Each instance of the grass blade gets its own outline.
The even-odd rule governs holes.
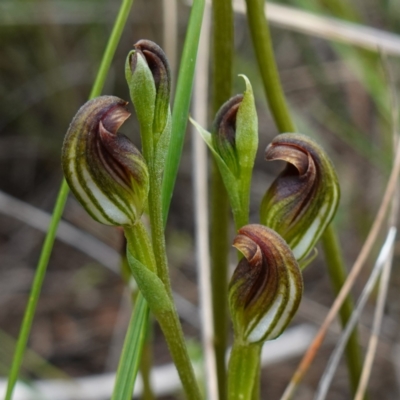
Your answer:
[[[337,343],[328,363],[327,367],[322,377],[316,394],[313,400],[324,400],[328,392],[330,384],[332,380],[347,342],[353,330],[370,295],[375,286],[384,266],[391,256],[393,245],[396,235],[397,230],[395,227],[391,227],[369,278],[362,292],[355,308],[347,325]]]
[[[12,365],[10,370],[6,395],[4,400],[11,400],[14,387],[17,380],[20,369],[23,359],[30,331],[41,289],[47,268],[56,235],[57,228],[63,212],[69,190],[65,178],[61,185],[58,195],[49,227],[38,263],[27,306],[25,312],[20,332]],[[127,19],[133,0],[123,0],[100,65],[98,73],[90,94],[89,99],[100,95],[117,46]]]
[[[142,349],[146,339],[149,317],[149,308],[146,301],[139,291],[132,316],[129,325],[127,333],[125,337],[124,344],[117,372],[112,400],[127,400],[132,398],[133,389],[135,382],[141,359],[141,349]]]
[[[192,91],[196,61],[205,4],[205,0],[194,0],[191,12],[182,56],[176,91],[176,95],[172,115],[172,130],[170,143],[165,168],[162,189],[162,194],[164,226],[166,222],[181,155],[183,146],[184,136],[187,124],[190,105],[190,99]]]

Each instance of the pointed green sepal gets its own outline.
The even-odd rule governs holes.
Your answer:
[[[264,196],[261,207],[261,223],[275,230],[284,238],[291,248],[297,260],[303,260],[314,247],[327,226],[332,220],[337,209],[340,197],[340,190],[335,170],[331,162],[322,148],[305,135],[291,133],[278,135],[267,148],[265,154],[267,161],[282,160],[288,163],[284,170],[273,183]]]
[[[212,143],[215,150],[225,162],[232,174],[239,178],[243,179],[243,175],[248,173],[252,170],[258,146],[258,122],[252,88],[248,78],[243,75],[241,75],[245,81],[246,89],[243,95],[234,96],[221,107],[216,116],[213,127],[212,136]]]
[[[140,152],[126,136],[117,132],[121,125],[130,115],[126,108],[127,102],[114,96],[101,96],[90,101],[82,106],[72,121],[65,138],[62,153],[62,164],[65,177],[73,193],[92,217],[99,222],[111,225],[133,225],[140,216],[147,201],[149,186],[147,165]]]
[[[225,186],[229,196],[234,215],[247,214],[250,193],[251,176],[258,145],[258,125],[254,99],[251,85],[249,81],[245,76],[241,75],[244,79],[246,84],[246,89],[243,95],[238,95],[233,97],[224,104],[217,113],[213,126],[212,133],[209,133],[192,120],[191,121],[199,132],[212,152],[217,163]]]
[[[277,338],[290,322],[299,306],[303,290],[302,276],[295,257],[286,243],[276,232],[262,225],[253,224],[242,227],[234,241],[234,245],[244,256],[238,265],[231,279],[229,287],[229,305],[236,337],[247,343],[261,343],[266,340],[271,340]]]
[[[243,99],[239,107],[236,120],[236,150],[239,161],[239,166],[242,175],[246,173],[251,174],[254,164],[256,154],[258,147],[258,120],[252,87],[248,78],[244,75],[240,75],[244,80],[246,85],[246,89],[243,96]]]

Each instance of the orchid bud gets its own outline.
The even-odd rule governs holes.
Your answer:
[[[258,145],[258,122],[253,93],[251,85],[247,77],[241,75],[245,81],[246,89],[243,95],[236,96],[227,101],[221,108],[217,114],[213,127],[212,133],[206,131],[198,124],[195,121],[191,120],[212,152],[219,168],[222,177],[231,202],[233,210],[247,207],[251,180],[251,176]]]
[[[234,241],[234,245],[244,256],[238,265],[231,279],[229,287],[229,303],[234,326],[235,335],[249,343],[261,343],[266,340],[271,340],[276,338],[282,333],[293,317],[300,303],[303,290],[302,276],[295,257],[286,243],[276,232],[262,225],[254,224],[242,227]]]
[[[264,196],[261,206],[261,223],[276,231],[286,240],[298,261],[303,260],[311,251],[334,216],[340,199],[340,189],[334,167],[322,148],[305,135],[291,133],[278,135],[266,149],[265,156],[268,161],[281,160],[288,162],[286,167],[273,183]]]
[[[141,128],[145,132],[152,132],[155,147],[166,127],[169,121],[170,115],[169,103],[171,82],[169,65],[164,52],[158,45],[151,41],[147,40],[140,40],[134,46],[134,50],[129,53],[127,58],[125,70],[126,76],[130,91],[131,98],[134,105]]]
[[[62,153],[62,163],[64,174],[70,188],[76,197],[91,216],[100,223],[111,225],[133,225],[141,215],[147,199],[149,185],[147,165],[139,151],[125,135],[117,133],[118,129],[130,115],[126,108],[127,102],[114,96],[102,96],[89,101],[82,106],[72,121],[65,137]]]

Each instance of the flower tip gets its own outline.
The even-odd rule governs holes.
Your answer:
[[[250,81],[247,76],[243,74],[239,74],[238,76],[244,79],[246,88],[246,92],[244,93],[248,92],[249,93],[253,93],[252,86],[250,82]]]

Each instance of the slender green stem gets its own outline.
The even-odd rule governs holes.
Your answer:
[[[185,340],[177,312],[173,302],[170,298],[167,292],[163,297],[164,285],[156,275],[157,271],[155,258],[151,246],[151,242],[147,232],[140,220],[135,226],[131,227],[125,228],[125,233],[128,243],[128,251],[132,254],[141,262],[142,267],[146,266],[153,274],[152,281],[141,279],[144,271],[140,269],[139,273],[132,261],[128,258],[129,265],[141,291],[145,297],[162,330],[185,391],[186,395],[189,400],[200,400],[201,396],[193,369],[185,343]],[[154,287],[158,280],[160,286]]]
[[[235,224],[236,232],[242,227],[248,224],[249,218],[250,196],[250,190],[251,180],[246,182],[242,182],[240,186],[239,193],[240,199],[236,207],[232,207],[233,216]],[[243,175],[247,177],[251,177],[251,174],[243,173]]]
[[[100,95],[103,89],[107,76],[109,70],[117,47],[119,42],[133,3],[133,0],[122,0],[122,2],[118,13],[111,33],[97,74],[91,91],[89,97],[91,99]]]
[[[69,191],[67,183],[63,180],[60,187],[49,228],[44,242],[34,278],[28,303],[25,312],[20,332],[17,343],[12,365],[10,370],[5,400],[10,400],[15,386],[23,359],[31,327],[44,278],[56,235],[58,224],[61,218]],[[96,97],[101,93],[109,68],[132,4],[134,0],[123,0],[105,51],[102,60],[96,79],[89,97],[90,98]]]
[[[286,132],[295,132],[295,126],[292,122],[281,85],[279,76],[275,60],[270,33],[264,11],[264,0],[246,0],[247,7],[248,23],[252,38],[253,44],[265,90],[271,110],[278,128],[281,133]]]
[[[259,384],[257,380],[260,368],[260,354],[262,346],[259,344],[247,344],[235,339],[230,358],[228,370],[228,400],[252,400],[255,389],[254,386]]]
[[[154,395],[151,383],[151,375],[153,356],[153,343],[150,336],[152,336],[150,330],[148,330],[146,339],[145,343],[143,347],[141,361],[140,369],[142,380],[143,385],[142,400],[155,400],[155,395]]]
[[[13,391],[19,372],[23,359],[30,331],[40,293],[54,241],[59,220],[60,220],[65,204],[68,192],[68,186],[64,180],[61,186],[53,213],[52,219],[44,243],[33,282],[27,306],[25,312],[13,359],[8,381],[7,390],[5,400],[11,400]]]
[[[150,177],[149,206],[149,212],[151,227],[152,240],[156,262],[157,270],[158,275],[163,282],[170,297],[172,300],[172,290],[169,276],[168,263],[166,251],[163,214],[162,213],[162,206],[161,187],[162,177],[160,173],[152,168],[150,168]]]
[[[183,141],[186,128],[190,105],[190,99],[192,91],[199,40],[205,4],[205,0],[194,0],[190,16],[180,67],[172,116],[172,131],[166,163],[162,189],[163,215],[164,224],[166,224],[167,217],[180,160],[183,146]]]
[[[237,231],[242,227],[248,224],[249,216],[249,209],[244,207],[237,210],[233,210],[233,214],[235,225],[236,231]]]
[[[329,226],[324,233],[322,237],[322,244],[328,268],[328,271],[333,289],[336,295],[338,294],[346,279],[346,273],[344,268],[336,268],[341,262],[341,252],[338,241],[333,230],[332,226]],[[362,369],[361,356],[357,329],[355,328],[350,337],[346,349],[346,359],[349,371],[350,382],[353,394],[356,393]],[[346,326],[351,316],[354,306],[350,297],[347,297],[340,310],[341,326]]]
[[[133,227],[124,227],[124,233],[127,240],[127,247],[129,252],[133,255],[144,265],[150,270],[155,273],[157,272],[156,264],[150,238],[149,237],[147,230],[140,219]],[[129,257],[128,259],[128,266],[129,264]]]
[[[273,116],[280,132],[295,132],[295,126],[291,118],[280,81],[276,65],[269,31],[268,24],[264,12],[264,0],[246,0],[247,6],[248,18],[251,34],[267,96]],[[337,236],[333,228],[330,225],[326,230],[322,238],[323,245],[326,256],[326,261],[329,271],[337,271],[331,274],[332,284],[340,288],[345,276],[346,272],[343,259],[338,245]],[[347,347],[347,356],[349,373],[351,377],[351,381],[358,379],[361,373],[361,364],[356,334],[354,334],[353,339]],[[351,298],[347,297],[346,313],[351,313],[353,309]],[[340,275],[343,280],[341,283],[338,279]]]
[[[175,309],[168,311],[157,316],[158,321],[166,339],[172,358],[177,369],[188,400],[202,400],[202,399],[191,362],[187,350],[184,337],[178,315]]]
[[[140,292],[139,292],[126,335],[117,371],[112,400],[127,400],[131,399],[134,386],[141,359],[141,351],[137,349],[142,349],[146,340],[149,317],[149,308],[146,301]]]
[[[210,251],[212,270],[212,292],[215,336],[214,341],[218,382],[219,400],[225,400],[227,395],[226,384],[226,369],[225,358],[227,345],[228,327],[228,277],[229,255],[229,200],[218,166],[213,158],[211,193]],[[213,94],[213,115],[217,114],[219,108],[231,97],[233,68],[234,29],[233,22],[233,9],[231,0],[212,0],[213,12]]]
[[[212,174],[211,199],[210,254],[212,270],[212,293],[214,325],[214,344],[218,383],[219,399],[226,400],[226,360],[225,362],[228,334],[228,278],[229,256],[230,243],[229,242],[229,202],[222,178],[217,165],[213,159]]]

